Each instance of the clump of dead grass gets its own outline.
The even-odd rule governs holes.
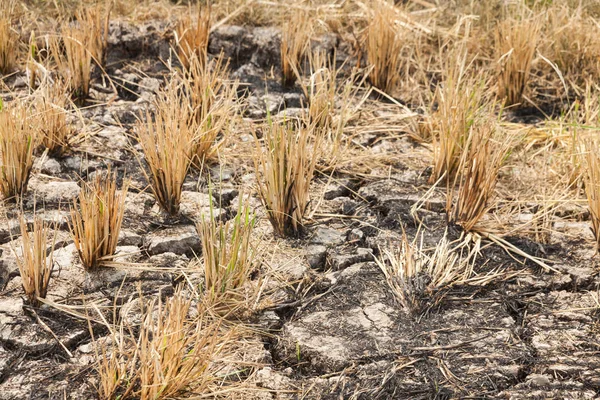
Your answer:
[[[201,302],[192,308],[192,301],[183,294],[178,288],[171,298],[163,301],[161,296],[150,301],[140,298],[141,313],[141,322],[137,328],[125,324],[122,319],[118,329],[112,329],[111,343],[97,346],[99,381],[98,394],[101,399],[133,399],[154,400],[176,398],[190,392],[200,396],[207,396],[218,390],[218,372],[215,368],[215,362],[219,356],[233,341],[232,331],[221,330],[219,321],[211,320]]]
[[[14,0],[4,0],[0,6],[0,74],[6,74],[11,73],[16,64],[17,55],[18,35],[13,31],[12,22],[13,13],[16,3]]]
[[[37,112],[37,117],[39,120],[39,129],[41,137],[41,143],[49,152],[52,156],[60,156],[69,146],[69,141],[73,134],[73,131],[67,121],[67,113],[66,109],[69,103],[69,98],[68,93],[64,85],[60,83],[55,83],[54,85],[48,84],[44,85],[40,91],[40,95],[36,97],[34,104]]]
[[[596,241],[596,246],[597,252],[600,248],[600,141],[596,136],[585,138],[583,144],[583,158],[585,190],[589,209],[592,228]]]
[[[184,79],[185,90],[189,96],[194,121],[198,128],[198,133],[195,139],[193,161],[194,165],[199,168],[206,161],[213,159],[219,150],[227,141],[233,121],[238,113],[239,105],[236,99],[238,83],[228,80],[228,63],[224,61],[224,57],[219,57],[210,62],[201,62],[197,56],[189,59],[189,68],[185,70]]]
[[[34,215],[33,226],[31,232],[28,228],[27,223],[23,215],[19,215],[19,222],[22,242],[20,251],[15,251],[16,259],[20,274],[23,288],[29,304],[35,307],[39,306],[40,300],[46,297],[47,292],[53,268],[53,253],[56,242],[56,231],[52,232],[50,224],[42,220],[40,216]]]
[[[390,288],[402,307],[409,313],[417,314],[424,310],[425,305],[431,307],[439,303],[448,289],[455,285],[467,282],[473,273],[473,264],[477,249],[469,250],[465,241],[459,243],[451,242],[446,235],[440,240],[433,251],[426,251],[423,247],[423,241],[417,241],[418,233],[413,242],[409,240],[404,230],[399,245],[392,248],[380,249],[381,256],[374,259],[383,273]]]
[[[322,137],[311,132],[311,127],[300,127],[294,128],[291,123],[285,121],[280,123],[269,120],[263,127],[263,141],[266,147],[263,151],[260,145],[260,141],[256,138],[256,148],[253,154],[259,192],[262,200],[267,210],[268,216],[276,234],[283,236],[296,236],[301,233],[304,218],[309,202],[309,189],[319,155]]]
[[[124,215],[125,201],[129,183],[125,179],[120,193],[117,192],[116,173],[112,174],[109,169],[105,175],[98,173],[92,184],[85,183],[80,192],[78,199],[74,200],[70,212],[71,217],[70,226],[74,242],[83,265],[87,269],[97,268],[104,262],[110,261],[115,252]]]
[[[174,33],[177,56],[184,69],[190,69],[192,58],[194,58],[200,63],[200,67],[203,67],[207,60],[208,46],[211,24],[211,2],[204,6],[198,4],[198,11],[195,24],[192,20],[191,8],[180,20],[177,25]]]
[[[532,63],[540,36],[540,23],[538,19],[508,19],[498,24],[495,40],[496,57],[498,68],[498,98],[504,100],[506,107],[522,103],[524,92],[527,86]]]
[[[367,60],[368,64],[371,68],[369,75],[369,80],[372,85],[386,93],[391,94],[397,87],[400,81],[400,71],[402,60],[402,49],[403,45],[396,27],[395,17],[396,13],[393,7],[382,1],[375,1],[373,4],[373,16],[369,22],[367,29]]]
[[[5,199],[14,201],[25,193],[33,164],[33,153],[38,139],[37,126],[32,120],[30,110],[25,104],[18,101],[12,102],[10,108],[0,102],[0,191]]]
[[[106,53],[108,42],[110,15],[114,1],[107,0],[103,4],[100,0],[91,6],[81,8],[77,12],[75,17],[81,27],[86,30],[86,47],[89,51],[94,61],[101,67],[105,66],[106,60]]]
[[[231,220],[224,222],[215,216],[212,198],[211,192],[210,214],[199,221],[196,226],[202,245],[202,264],[204,272],[204,295],[205,301],[218,311],[223,307],[228,312],[233,311],[241,305],[248,306],[248,300],[245,294],[245,286],[251,274],[256,267],[257,255],[251,242],[254,234],[255,218],[251,213],[249,203],[243,200],[243,195],[239,195],[239,202],[236,216]]]
[[[430,182],[434,183],[443,178],[449,181],[453,179],[459,167],[461,157],[473,125],[482,112],[485,101],[486,83],[484,79],[478,79],[470,76],[470,65],[467,61],[466,54],[459,51],[454,55],[450,55],[446,63],[443,80],[437,87],[434,96],[434,102],[438,106],[431,114],[427,126],[431,131],[433,158],[433,167]]]
[[[69,90],[73,98],[78,104],[82,104],[89,95],[93,53],[90,47],[90,31],[81,26],[66,26],[61,31],[61,36],[52,36],[49,41],[50,52],[60,75],[66,83]]]
[[[196,150],[195,143],[199,136],[199,130],[193,111],[189,105],[189,101],[181,89],[181,86],[175,79],[156,95],[154,102],[155,111],[153,115],[146,109],[145,118],[136,124],[135,129],[138,141],[143,151],[145,162],[138,158],[144,174],[150,183],[152,191],[156,200],[163,210],[172,216],[178,215],[182,188]]]
[[[453,183],[448,189],[446,210],[449,222],[459,225],[464,231],[472,231],[481,218],[489,210],[489,201],[493,197],[499,171],[510,149],[510,141],[502,138],[497,131],[498,127],[495,121],[481,121],[471,127],[461,155],[457,174]],[[458,182],[458,187],[456,203],[454,200],[455,186]]]
[[[308,13],[299,11],[286,22],[282,30],[281,43],[280,51],[281,55],[282,84],[285,88],[293,86],[301,72],[301,63],[303,55],[309,43],[310,38],[312,34],[312,28],[309,22]]]

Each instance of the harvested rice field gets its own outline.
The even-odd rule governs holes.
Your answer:
[[[162,399],[600,399],[600,0],[330,0],[235,0],[191,1],[147,0],[0,0],[0,400],[45,399],[157,400]]]

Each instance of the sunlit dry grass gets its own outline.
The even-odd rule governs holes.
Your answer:
[[[540,34],[540,22],[536,19],[507,19],[499,24],[497,29],[495,41],[496,56],[498,68],[498,95],[499,99],[504,100],[506,106],[516,105],[522,102],[524,93],[530,78],[529,76]]]
[[[34,216],[33,225],[32,230],[29,230],[24,215],[19,215],[19,222],[21,233],[21,249],[15,252],[17,264],[21,278],[23,288],[29,304],[35,307],[39,306],[40,300],[46,297],[47,292],[53,268],[53,253],[56,242],[56,231],[52,232],[51,225],[44,221],[38,216]]]
[[[33,154],[38,138],[37,124],[31,119],[31,112],[28,106],[17,100],[3,106],[0,102],[0,189],[4,199],[15,201],[26,192],[33,164]]]
[[[54,156],[60,156],[69,146],[69,141],[73,134],[73,130],[67,121],[67,113],[66,109],[69,103],[69,95],[65,86],[59,82],[54,84],[47,84],[40,88],[39,94],[34,101],[35,107],[37,114],[36,119],[38,119],[42,145]]]
[[[400,69],[402,58],[402,42],[394,18],[395,15],[393,7],[382,1],[375,1],[373,4],[373,10],[374,14],[368,25],[367,32],[367,59],[368,65],[372,68],[369,74],[369,79],[372,85],[390,95],[397,87],[400,80]]]
[[[201,67],[205,66],[207,59],[208,45],[210,32],[211,10],[210,2],[206,5],[198,5],[198,11],[195,23],[192,19],[192,14],[191,9],[181,18],[176,27],[175,32],[175,43],[177,55],[180,62],[184,69],[190,69],[192,57],[199,62]]]
[[[448,189],[446,210],[448,215],[449,222],[456,224],[466,231],[472,231],[489,208],[489,203],[493,196],[497,181],[497,175],[510,149],[510,140],[498,133],[497,122],[493,121],[478,121],[470,129],[460,160],[456,178]],[[455,203],[454,201],[454,186],[457,182],[459,186]]]
[[[236,217],[224,223],[215,215],[212,200],[210,207],[210,215],[203,217],[197,224],[197,229],[202,245],[202,257],[201,262],[204,272],[204,287],[203,291],[205,299],[216,311],[224,307],[227,312],[232,311],[240,306],[247,306],[249,302],[248,297],[244,291],[246,283],[256,266],[258,257],[251,241],[254,237],[254,228],[256,221],[247,202],[243,200],[243,195],[240,194]]]
[[[178,215],[179,209],[182,187],[196,149],[195,144],[199,134],[199,126],[196,121],[188,99],[181,89],[181,85],[174,80],[156,95],[154,103],[156,112],[152,113],[147,109],[143,120],[138,121],[135,127],[135,132],[144,155],[144,160],[138,158],[143,172],[150,184],[154,197],[163,210],[172,216]]]
[[[202,396],[208,396],[213,391],[217,391],[219,379],[212,364],[232,341],[231,331],[220,330],[219,322],[210,320],[205,308],[200,303],[196,306],[192,306],[192,301],[178,289],[172,297],[164,300],[160,297],[149,301],[142,298],[139,300],[142,310],[140,327],[129,326],[122,321],[111,335],[111,345],[101,344],[97,346],[99,382],[98,394],[101,399],[132,399],[153,400],[177,398],[189,392]]]
[[[297,12],[294,16],[285,22],[282,31],[280,52],[281,56],[282,85],[286,87],[293,86],[301,72],[301,64],[302,58],[307,47],[312,33],[312,27],[309,22],[308,14],[304,12]]]
[[[0,6],[0,74],[7,74],[12,72],[16,65],[18,45],[18,35],[14,29],[12,20],[13,16],[13,11],[17,1],[11,0],[3,0]]]
[[[438,107],[432,111],[427,127],[431,130],[433,157],[433,168],[430,182],[434,183],[443,177],[448,180],[453,179],[459,167],[461,156],[464,151],[471,128],[481,112],[485,97],[486,83],[484,79],[471,77],[472,72],[465,53],[459,51],[444,63],[443,80],[437,87],[434,96],[434,101]]]
[[[124,215],[125,201],[129,183],[125,181],[119,194],[117,191],[116,174],[111,174],[110,170],[104,175],[98,171],[95,180],[91,183],[84,183],[78,198],[73,204],[70,211],[71,217],[70,225],[74,242],[80,256],[83,266],[87,269],[97,268],[104,262],[110,261],[115,252]]]
[[[310,197],[310,185],[318,158],[322,140],[321,136],[312,134],[310,127],[302,127],[294,128],[290,122],[284,122],[280,123],[269,120],[263,127],[263,136],[264,150],[261,146],[261,141],[256,138],[256,148],[253,155],[260,196],[267,210],[268,216],[276,234],[283,236],[296,236],[302,231],[303,221],[308,205]]]
[[[213,159],[221,147],[226,144],[227,140],[231,134],[231,127],[239,111],[239,103],[237,99],[237,82],[230,81],[228,77],[228,65],[222,56],[210,62],[200,61],[198,57],[194,56],[189,59],[189,68],[185,70],[184,89],[188,93],[191,105],[194,123],[198,126],[198,131],[194,146],[193,163],[199,169],[204,162]]]

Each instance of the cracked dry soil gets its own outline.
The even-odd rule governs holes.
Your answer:
[[[252,318],[263,334],[247,354],[260,363],[251,378],[259,399],[435,399],[470,398],[529,399],[547,398],[589,399],[600,398],[600,316],[597,266],[582,242],[589,233],[585,222],[570,223],[563,229],[576,232],[553,238],[544,246],[516,237],[512,243],[531,253],[540,248],[559,272],[547,272],[532,263],[513,258],[495,246],[484,247],[476,265],[479,272],[502,268],[507,277],[486,286],[456,286],[418,317],[407,315],[395,300],[373,258],[382,243],[400,237],[402,220],[410,236],[417,233],[409,210],[426,191],[426,177],[409,162],[424,150],[404,136],[389,138],[359,137],[367,148],[378,146],[396,156],[393,172],[359,177],[344,173],[316,178],[314,198],[324,195],[319,204],[322,214],[344,215],[349,218],[324,218],[309,226],[306,238],[288,242],[292,256],[274,260],[272,265],[289,283],[277,289],[278,301]],[[81,110],[91,136],[61,159],[49,158],[36,166],[25,206],[30,215],[35,204],[44,219],[66,221],[68,201],[79,192],[79,178],[86,179],[109,164],[134,180],[127,198],[126,215],[118,250],[128,260],[165,268],[186,264],[201,248],[192,220],[209,208],[207,175],[220,182],[220,214],[232,215],[240,190],[252,192],[252,169],[235,159],[188,177],[184,186],[182,213],[188,216],[172,226],[156,223],[156,206],[130,149],[132,125],[168,72],[161,61],[169,57],[169,44],[160,33],[167,25],[148,23],[137,26],[118,21],[111,23],[108,76],[120,85],[119,97],[108,102],[101,79],[95,78],[91,96],[100,104]],[[11,246],[19,241],[14,212],[10,208],[0,230],[0,399],[95,399],[94,354],[87,322],[47,307],[37,311],[41,322],[23,305],[20,280]],[[211,34],[209,52],[229,56],[231,77],[241,82],[246,106],[243,117],[249,122],[266,116],[303,107],[300,90],[283,90],[268,72],[279,61],[278,29],[223,26]],[[172,293],[175,279],[168,271],[101,270],[87,275],[80,264],[65,222],[60,224],[55,259],[59,268],[50,284],[49,297],[57,302],[81,306],[84,296],[111,304],[127,304],[139,290],[147,296]],[[426,223],[425,242],[434,245],[446,231],[443,199],[431,197],[421,216]],[[347,46],[331,34],[314,43],[336,53],[340,61],[347,57]],[[24,90],[22,73],[7,82],[13,90]],[[379,99],[370,99],[371,106],[390,107]],[[97,338],[108,333],[97,325],[94,332]],[[255,193],[252,201],[258,213],[261,206]],[[252,139],[240,133],[240,143]],[[59,346],[50,329],[70,354]]]

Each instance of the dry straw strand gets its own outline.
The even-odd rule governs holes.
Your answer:
[[[149,111],[146,111],[145,120],[141,120],[136,124],[135,131],[145,159],[145,163],[138,157],[142,170],[149,182],[156,200],[164,211],[173,216],[178,214],[183,183],[188,172],[195,152],[195,144],[199,136],[199,128],[192,110],[188,105],[189,101],[180,89],[181,85],[175,79],[157,94],[154,103],[156,111],[153,116]]]
[[[117,192],[116,173],[112,174],[110,168],[105,175],[98,173],[95,179],[91,184],[85,183],[80,192],[78,199],[74,201],[70,211],[71,217],[71,230],[75,245],[79,253],[82,263],[86,269],[92,269],[100,266],[102,262],[109,261],[115,252],[124,215],[125,203],[129,182],[125,179],[120,193]]]
[[[308,206],[310,183],[314,174],[316,162],[319,156],[319,149],[322,141],[322,137],[311,132],[312,127],[301,127],[294,129],[289,122],[277,123],[270,120],[265,124],[263,141],[266,147],[264,152],[260,145],[260,141],[256,139],[256,149],[253,153],[259,191],[275,233],[282,236],[297,236],[302,230],[304,216]]]
[[[29,230],[24,215],[19,215],[19,222],[21,233],[21,251],[15,251],[16,259],[20,274],[24,291],[30,305],[35,306],[39,306],[40,300],[46,297],[49,284],[53,268],[53,253],[56,242],[56,231],[51,234],[51,225],[42,220],[40,216],[34,215],[33,224],[31,231]]]
[[[399,84],[400,78],[400,69],[402,58],[402,42],[399,37],[394,18],[395,14],[395,9],[382,1],[375,1],[373,7],[373,16],[369,22],[367,29],[367,60],[368,64],[371,68],[369,75],[369,80],[372,85],[386,93],[392,94]]]
[[[0,157],[1,161],[0,170],[0,190],[5,199],[15,200],[26,192],[28,182],[33,164],[33,155],[35,146],[37,142],[37,130],[35,125],[31,122],[30,111],[26,105],[21,103],[11,103],[11,109],[5,106],[0,102]]]
[[[499,24],[496,33],[496,47],[498,70],[498,97],[505,100],[505,106],[510,106],[522,103],[523,95],[528,83],[532,63],[535,53],[540,34],[540,24],[538,19],[507,19]]]

